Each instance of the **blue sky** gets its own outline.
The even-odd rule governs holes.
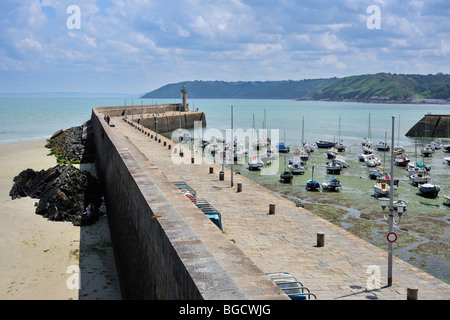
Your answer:
[[[145,93],[169,83],[196,80],[252,81],[324,78],[383,72],[425,74],[441,72],[450,74],[450,1],[446,0],[315,0],[219,0],[146,0],[0,0],[0,92],[80,92]],[[367,13],[367,8],[375,4],[380,10],[380,29],[368,29],[367,22],[373,12]],[[80,9],[80,29],[69,29],[66,22],[73,14],[66,9],[73,4]]]

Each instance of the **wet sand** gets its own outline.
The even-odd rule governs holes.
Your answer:
[[[107,217],[103,216],[95,225],[87,227],[77,227],[68,222],[53,222],[35,214],[35,204],[39,199],[26,198],[11,200],[9,193],[13,184],[13,178],[23,170],[30,168],[36,171],[56,166],[55,156],[47,156],[49,149],[45,148],[45,141],[33,141],[14,144],[0,145],[0,271],[2,275],[0,279],[0,300],[66,300],[121,299],[120,289],[117,278],[108,226]]]

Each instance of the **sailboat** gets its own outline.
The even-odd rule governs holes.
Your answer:
[[[400,140],[400,114],[399,116],[398,133],[397,144],[398,145],[394,147],[394,151],[398,151],[402,152],[405,151],[404,147],[399,144],[400,143],[399,139]]]
[[[345,151],[346,146],[343,144],[340,138],[341,124],[341,117],[339,114],[339,129],[338,142],[335,146],[336,149],[337,147],[338,152],[342,152]]]
[[[340,174],[341,170],[342,170],[342,166],[341,165],[337,163],[333,160],[331,163],[327,162],[326,165],[326,173],[331,174]]]
[[[290,183],[293,178],[293,174],[286,166],[286,156],[284,157],[285,163],[285,167],[281,174],[280,173],[280,178],[281,182],[288,183]]]
[[[318,191],[320,189],[320,185],[318,181],[314,180],[314,165],[312,168],[312,177],[311,179],[307,181],[306,190],[309,191]]]

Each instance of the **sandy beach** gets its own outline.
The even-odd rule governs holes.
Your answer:
[[[116,300],[121,298],[106,214],[94,225],[86,227],[77,227],[68,222],[53,222],[35,214],[35,204],[39,199],[26,198],[11,200],[9,193],[13,184],[13,178],[23,170],[30,168],[36,171],[56,166],[55,156],[47,156],[49,149],[44,148],[46,141],[33,141],[13,144],[0,145],[0,232],[1,236],[0,247],[0,300]]]

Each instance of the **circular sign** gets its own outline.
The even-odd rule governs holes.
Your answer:
[[[392,232],[390,232],[389,234],[388,232],[387,238],[386,236],[388,242],[392,243],[396,241],[397,240],[397,236],[396,233]]]

